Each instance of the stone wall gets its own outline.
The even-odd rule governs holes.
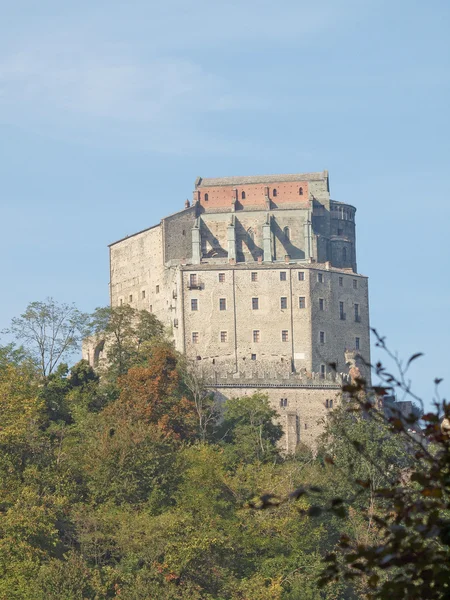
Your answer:
[[[294,452],[298,444],[302,443],[314,448],[317,444],[319,437],[324,431],[326,420],[331,411],[340,404],[341,396],[339,388],[292,388],[279,386],[270,388],[249,387],[223,388],[219,387],[211,388],[215,395],[216,399],[222,402],[229,398],[239,398],[252,395],[257,392],[267,394],[271,406],[279,415],[279,422],[283,428],[284,435],[279,444],[285,451],[290,453]]]

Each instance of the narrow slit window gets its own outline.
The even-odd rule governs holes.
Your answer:
[[[299,195],[302,196],[303,194],[303,187],[299,187]]]
[[[273,197],[277,197],[277,189],[274,188],[273,191]]]
[[[290,231],[289,227],[285,227],[284,230],[284,236],[286,241],[289,241],[290,239]]]

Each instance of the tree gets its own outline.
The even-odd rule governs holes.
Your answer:
[[[24,344],[25,348],[38,366],[41,376],[45,378],[53,372],[60,361],[69,355],[79,347],[81,341],[89,332],[88,322],[89,318],[87,314],[81,312],[72,304],[59,304],[53,298],[49,298],[44,301],[36,301],[29,304],[23,314],[19,317],[13,318],[8,332]]]
[[[204,442],[213,431],[219,420],[221,413],[219,403],[215,400],[214,395],[206,386],[202,376],[194,364],[190,364],[185,360],[179,361],[182,378],[185,385],[194,404],[197,415],[199,437]]]
[[[400,465],[389,473],[389,481],[384,481],[372,491],[379,504],[379,510],[374,514],[364,511],[365,520],[373,519],[378,535],[373,539],[358,543],[347,534],[340,536],[339,551],[328,554],[326,567],[322,579],[323,583],[341,578],[365,581],[367,598],[381,600],[397,599],[402,600],[443,600],[450,597],[450,430],[446,424],[450,419],[450,404],[440,399],[437,389],[434,409],[420,417],[424,427],[422,436],[418,428],[419,416],[416,409],[406,416],[397,409],[391,409],[388,418],[376,410],[376,406],[370,399],[365,381],[357,380],[344,388],[362,414],[368,414],[382,426],[389,429],[390,437],[407,448],[414,461],[406,472]],[[422,354],[414,353],[405,366],[387,347],[384,339],[373,330],[378,346],[386,351],[397,367],[397,373],[390,372],[379,362],[374,368],[382,383],[374,391],[381,397],[398,389],[424,407],[422,400],[415,395],[406,376],[409,365]],[[370,486],[370,479],[363,478],[356,481],[362,491]],[[370,453],[365,444],[361,444],[357,451],[369,458]],[[437,378],[435,382],[436,388],[442,380]]]
[[[167,435],[181,440],[194,438],[196,433],[196,416],[194,404],[183,393],[181,376],[177,368],[178,355],[170,343],[162,342],[153,346],[152,352],[145,365],[130,368],[127,374],[122,376],[119,380],[120,398],[107,408],[107,412],[126,415],[130,419],[154,424]]]
[[[282,436],[282,427],[274,422],[277,414],[270,406],[267,395],[256,393],[251,396],[227,400],[224,409],[224,419],[219,432],[232,465],[240,462],[271,461],[277,458],[279,454],[276,444]]]
[[[163,336],[163,325],[153,314],[146,311],[139,311],[127,305],[116,307],[107,307],[97,308],[93,315],[91,323],[95,336],[105,336],[107,340],[107,358],[108,362],[107,371],[111,378],[115,378],[126,373],[129,368],[144,361],[149,351],[149,344]]]

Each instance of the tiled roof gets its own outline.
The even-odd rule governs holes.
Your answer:
[[[199,177],[196,181],[196,187],[210,187],[234,185],[239,185],[263,183],[285,182],[308,181],[318,181],[326,179],[329,176],[327,171],[322,172],[289,174],[267,175],[242,176],[232,177],[208,178],[203,178]]]

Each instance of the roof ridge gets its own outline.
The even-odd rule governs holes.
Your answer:
[[[218,186],[259,183],[264,183],[296,181],[313,181],[324,180],[328,178],[328,171],[325,170],[320,172],[313,172],[289,174],[256,175],[244,176],[234,176],[211,178],[206,178],[198,177],[195,183],[195,187],[205,187]]]

